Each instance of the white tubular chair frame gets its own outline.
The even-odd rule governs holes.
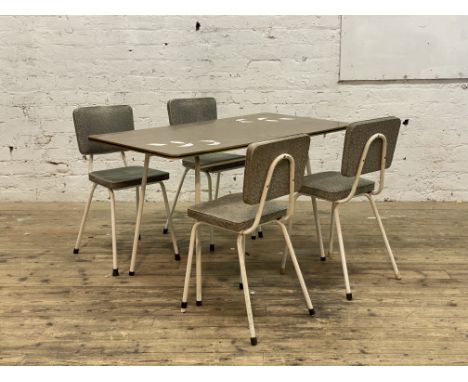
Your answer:
[[[401,279],[401,277],[390,246],[379,214],[374,200],[373,196],[381,193],[384,186],[387,151],[387,139],[384,134],[378,133],[371,136],[364,147],[356,173],[354,181],[350,192],[346,198],[333,202],[332,201],[330,230],[328,254],[330,255],[333,250],[333,238],[334,226],[336,226],[338,237],[342,267],[345,282],[346,294],[347,300],[352,300],[352,295],[350,286],[345,252],[342,232],[340,218],[338,209],[340,205],[347,203],[355,196],[364,165],[366,161],[370,147],[377,140],[382,140],[381,160],[379,174],[379,185],[377,189],[363,195],[368,198],[377,221],[393,268],[396,279]],[[321,249],[321,254],[323,254],[323,244],[321,235],[318,235],[319,242]],[[284,273],[284,268],[286,260],[285,256],[283,256],[282,270]],[[316,207],[313,211],[316,212]]]
[[[178,201],[179,196],[187,174],[191,169],[186,167],[179,182],[177,190],[170,210],[170,215],[172,219],[172,217],[174,212]],[[208,184],[208,199],[209,201],[213,200],[213,195],[211,174],[206,171],[201,171],[206,175]],[[219,192],[220,176],[221,172],[217,172],[217,176],[215,190],[215,195],[214,199],[217,200]],[[214,235],[213,230],[210,230],[210,251],[214,251],[215,248],[214,243]],[[165,225],[163,229],[163,233],[166,234],[169,232],[169,219],[167,219]]]
[[[315,312],[290,239],[285,223],[292,218],[295,208],[295,162],[293,157],[288,154],[281,154],[274,159],[270,165],[267,174],[260,201],[254,221],[250,227],[238,232],[237,241],[237,245],[241,277],[240,289],[244,291],[244,297],[249,325],[251,344],[256,346],[257,340],[255,330],[248,283],[245,265],[245,248],[246,236],[258,229],[267,199],[272,177],[277,165],[283,160],[288,160],[290,172],[289,177],[289,194],[287,212],[285,216],[277,220],[267,222],[261,224],[277,223],[280,227],[288,247],[290,256],[298,277],[308,311],[311,316],[315,315]],[[200,240],[196,240],[199,233],[199,227],[203,225],[212,226],[211,224],[204,222],[196,222],[192,228],[187,259],[187,264],[183,295],[181,305],[181,312],[186,312],[191,272],[195,242],[200,242]],[[202,305],[202,283],[201,244],[196,247],[196,305]],[[217,227],[231,232],[233,231],[221,227]]]
[[[347,197],[341,200],[334,202],[336,204],[343,204],[349,202],[355,195],[359,182],[363,167],[366,161],[369,150],[374,141],[378,139],[382,140],[381,160],[379,186],[376,192],[375,190],[369,194],[375,195],[379,195],[382,191],[384,186],[385,170],[386,165],[387,145],[387,140],[384,134],[378,133],[371,136],[366,143],[361,156],[359,164],[352,187],[351,191]]]
[[[171,208],[170,213],[172,218],[174,213],[183,184],[184,184],[187,173],[192,169],[185,167],[184,171],[180,180],[178,186]],[[211,173],[207,171],[201,171],[206,175],[208,184],[207,183],[208,191],[208,200],[211,201],[213,200],[213,193],[212,184]],[[216,179],[214,195],[214,200],[217,200],[219,195],[220,179],[222,171],[213,172],[213,174],[216,174]],[[210,232],[210,251],[215,251],[214,236],[213,229],[211,227]],[[260,225],[257,230],[259,238],[263,238],[263,233],[262,228]],[[168,221],[167,219],[165,225],[163,229],[163,233],[166,234],[169,232],[168,225]],[[250,237],[254,240],[256,239],[256,235],[254,234]]]
[[[329,254],[332,254],[333,244],[333,235],[334,225],[336,225],[339,246],[346,291],[346,297],[348,301],[352,300],[352,294],[349,281],[345,251],[339,212],[339,206],[350,201],[355,195],[366,159],[371,146],[377,139],[382,141],[380,169],[379,187],[371,192],[363,194],[368,198],[379,226],[394,272],[395,278],[399,280],[401,277],[392,251],[390,246],[374,200],[373,196],[381,193],[384,186],[387,151],[387,139],[384,134],[378,133],[373,135],[368,139],[361,155],[360,161],[356,173],[352,188],[348,196],[341,200],[332,203],[332,215],[333,219],[330,230]]]
[[[311,197],[312,206],[315,220],[316,232],[317,238],[319,242],[321,260],[324,261],[326,259],[324,251],[322,235],[319,217],[316,198],[312,196]],[[284,275],[285,271],[286,263],[288,255],[288,246],[285,246],[282,262],[281,261],[280,273]],[[310,159],[308,158],[306,165],[306,174],[310,175],[312,174],[311,170]],[[290,235],[292,233],[293,223],[293,219],[292,216],[288,223],[288,231]],[[295,203],[297,200],[300,196],[309,196],[307,195],[297,193],[295,195]]]
[[[105,187],[109,193],[111,208],[111,224],[112,242],[113,264],[112,276],[119,276],[117,256],[116,228],[115,209],[115,196],[113,190]],[[78,235],[73,252],[74,254],[78,254],[81,240],[95,189],[99,184],[92,182],[91,190],[88,199],[82,218]],[[169,214],[169,206],[165,187],[163,182],[158,182],[161,188],[168,218],[169,223],[172,227],[172,221]],[[180,260],[178,245],[174,229],[171,229],[171,236],[176,260]],[[141,211],[138,210],[139,200],[141,196],[141,190],[139,186],[136,186],[136,197],[137,217],[139,213],[141,218]],[[94,158],[93,154],[90,154],[88,164],[88,173],[93,172]],[[121,151],[120,153],[124,166],[128,166],[125,152]],[[134,268],[134,255],[132,257],[133,268],[131,264],[131,271]],[[138,240],[140,239],[140,235],[138,235]]]

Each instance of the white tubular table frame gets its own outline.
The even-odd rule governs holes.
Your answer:
[[[90,140],[115,146],[145,154],[144,165],[144,172],[139,190],[138,207],[129,276],[135,275],[136,255],[137,257],[141,221],[144,203],[148,171],[151,156],[158,156],[173,160],[189,157],[195,157],[195,204],[199,204],[201,200],[200,170],[200,156],[204,154],[244,148],[251,143],[288,136],[300,134],[306,134],[310,136],[325,134],[346,129],[347,123],[335,121],[271,113],[258,113],[208,121],[192,123],[175,126],[168,126],[114,133],[94,135],[90,136]],[[206,140],[217,142],[217,145],[206,145]],[[185,145],[176,145],[172,142],[183,142]]]

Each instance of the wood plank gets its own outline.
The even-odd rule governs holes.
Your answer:
[[[0,365],[11,365],[353,365],[468,365],[468,269],[466,265],[466,248],[468,244],[468,203],[377,203],[404,279],[395,280],[375,221],[367,203],[352,203],[342,208],[342,222],[354,301],[345,301],[339,253],[335,252],[325,263],[320,261],[309,200],[300,199],[292,240],[317,313],[315,317],[308,316],[292,266],[289,262],[285,275],[278,273],[284,244],[275,226],[265,226],[263,240],[247,241],[247,269],[259,345],[250,346],[242,291],[238,290],[239,272],[235,249],[235,235],[216,230],[216,253],[210,253],[204,248],[204,304],[199,307],[194,304],[195,291],[193,279],[187,313],[181,314],[179,308],[186,263],[187,240],[192,221],[185,216],[183,203],[175,215],[175,222],[180,241],[182,261],[174,261],[169,237],[162,234],[164,214],[160,204],[148,203],[143,219],[143,236],[135,277],[128,276],[135,211],[134,203],[118,203],[117,215],[118,243],[121,277],[111,277],[111,241],[108,203],[93,203],[80,254],[71,254],[83,207],[82,203],[0,203],[0,219],[3,229],[0,235]],[[329,230],[329,204],[319,203],[324,233]],[[203,232],[203,243],[207,244],[208,232]]]

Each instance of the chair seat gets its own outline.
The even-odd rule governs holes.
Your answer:
[[[120,189],[140,185],[142,179],[144,168],[143,166],[129,166],[127,167],[122,167],[110,169],[95,171],[89,173],[89,180],[100,185],[110,189]],[[169,173],[149,168],[148,173],[147,183],[154,183],[163,181],[169,179]]]
[[[234,169],[241,168],[245,166],[245,156],[237,154],[220,152],[222,153],[217,153],[205,154],[200,156],[200,162],[201,170],[207,172],[217,172]],[[190,169],[195,169],[195,157],[190,157],[188,158],[184,158],[182,161],[183,166]]]
[[[205,222],[215,226],[238,232],[249,227],[253,224],[258,209],[258,205],[251,205],[244,203],[242,193],[237,193],[224,196],[218,199],[202,203],[189,207],[187,215],[199,221]],[[284,205],[274,201],[270,201],[266,203],[260,223],[265,223],[285,216],[288,208]]]
[[[322,172],[310,175],[304,177],[302,186],[300,190],[300,193],[313,196],[330,201],[337,201],[345,198],[349,195],[354,181],[354,177],[346,177],[337,172]],[[355,195],[367,193],[373,191],[375,186],[375,182],[361,177],[358,184]]]

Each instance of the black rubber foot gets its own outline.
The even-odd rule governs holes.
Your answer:
[[[180,261],[181,259],[180,254],[175,254],[175,256],[174,256],[176,261]]]
[[[314,308],[310,309],[309,310],[309,314],[310,316],[314,316],[315,314],[316,313]]]
[[[163,230],[163,234],[168,234],[168,228],[164,228]]]
[[[210,244],[210,252],[214,252],[215,250],[215,244]]]
[[[256,240],[256,236],[254,235],[252,235],[251,238],[251,240]]]
[[[78,254],[79,252],[79,248],[74,248],[73,250],[73,254]]]
[[[187,302],[181,302],[181,307],[182,309],[186,309],[187,307]]]
[[[243,283],[239,283],[239,289],[243,290]]]
[[[131,271],[129,271],[129,272],[129,276],[134,276],[135,274],[134,270],[133,272]]]
[[[346,295],[346,299],[349,301],[353,300],[352,299],[352,293],[347,293]]]
[[[202,301],[196,301],[196,305],[198,306],[202,306]]]
[[[255,337],[253,337],[249,340],[251,341],[251,345],[253,346],[257,345],[257,338]]]
[[[258,236],[259,238],[263,238],[263,233],[261,230],[259,233],[258,231]]]
[[[112,276],[119,276],[119,272],[118,269],[113,269],[112,274]]]
[[[141,240],[141,234],[139,234],[138,240]]]
[[[326,257],[321,257],[320,260],[322,261],[326,261]]]

